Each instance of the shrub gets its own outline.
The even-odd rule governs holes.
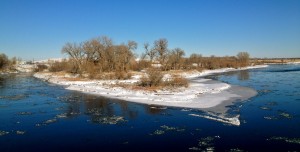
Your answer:
[[[143,60],[139,60],[141,61],[136,62],[135,66],[132,67],[132,70],[136,71],[140,71],[144,69],[152,67],[151,66],[151,62],[149,61]]]
[[[123,71],[116,71],[115,74],[115,78],[119,80],[131,79],[129,78],[131,78],[131,74],[127,72]]]
[[[150,86],[149,78],[146,76],[142,76],[140,79],[139,86],[145,87]]]
[[[174,75],[171,78],[164,81],[163,80],[163,75],[161,71],[154,69],[149,69],[146,73],[147,75],[141,77],[140,79],[139,86],[146,87],[188,87],[188,81],[187,79],[180,76]]]
[[[48,66],[44,64],[38,64],[34,71],[36,72],[40,72],[43,71],[48,68]]]
[[[140,80],[140,85],[145,87],[147,86],[151,87],[154,86],[158,86],[162,85],[163,80],[162,82],[163,75],[161,71],[157,69],[153,68],[149,69],[148,69],[146,73],[147,75],[148,76],[143,76]]]
[[[98,68],[93,62],[87,62],[83,68],[83,70],[87,73],[89,78],[92,79],[100,79],[99,74],[98,74],[100,70]]]
[[[51,63],[48,69],[51,72],[57,72],[64,71],[72,73],[74,73],[74,68],[75,68],[70,61],[66,60],[64,60],[60,62],[55,62]]]
[[[64,66],[62,62],[55,62],[51,64],[49,68],[49,71],[52,72],[59,72],[64,70]]]
[[[160,70],[153,68],[148,70],[146,71],[148,72],[146,72],[148,76],[150,88],[152,86],[157,86],[161,85],[163,76],[162,72]]]
[[[1,69],[9,65],[9,61],[8,57],[4,54],[0,54],[0,69]]]
[[[174,74],[171,79],[165,82],[165,83],[167,86],[178,87],[188,87],[188,81],[187,79],[180,76],[175,76]]]

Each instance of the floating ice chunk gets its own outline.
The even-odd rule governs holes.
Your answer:
[[[241,125],[240,124],[240,120],[238,119],[239,115],[235,117],[229,118],[227,118],[223,116],[211,115],[213,116],[204,115],[192,114],[188,114],[191,116],[200,117],[208,119],[217,121],[230,124],[237,126]]]
[[[3,136],[9,134],[9,132],[5,131],[1,131],[0,129],[0,136]]]

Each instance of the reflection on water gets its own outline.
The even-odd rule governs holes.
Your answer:
[[[248,80],[250,76],[248,70],[241,70],[243,71],[239,71],[238,75],[238,79],[243,81],[244,80]]]
[[[215,74],[215,75],[206,76],[206,78],[216,80],[220,80],[218,79],[222,76],[229,77],[237,77],[237,79],[242,81],[249,80],[250,78],[249,70],[243,70],[239,71],[236,71],[224,73]]]
[[[239,127],[227,125],[200,117],[195,117],[190,114],[201,115],[205,113],[196,109],[186,109],[137,104],[124,101],[110,99],[66,90],[62,87],[49,84],[25,74],[17,74],[0,76],[0,151],[68,151],[177,151],[187,151],[191,150],[208,151],[212,150],[217,151],[299,151],[300,147],[299,141],[300,135],[299,126],[300,122],[299,111],[300,80],[298,71],[288,72],[269,72],[273,69],[279,70],[281,68],[296,69],[289,66],[272,66],[267,69],[248,70],[215,75],[208,77],[232,84],[250,87],[258,90],[259,94],[245,103],[238,103],[230,107],[230,114],[239,114],[243,123]]]
[[[144,106],[145,108],[146,113],[153,115],[161,114],[164,113],[165,109],[167,109],[167,107],[159,106],[146,106],[148,105]]]

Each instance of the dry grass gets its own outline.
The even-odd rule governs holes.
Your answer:
[[[47,69],[49,67],[47,65],[43,64],[38,64],[36,68],[33,70],[36,72],[41,72]]]
[[[51,72],[62,72],[60,71],[73,72],[74,74],[75,67],[72,63],[71,60],[64,60],[60,62],[56,62],[50,63],[50,67],[49,65],[48,70]]]
[[[166,86],[177,87],[188,87],[188,81],[187,79],[177,75],[173,75],[170,80],[164,82],[165,87]]]
[[[147,75],[140,78],[140,83],[139,81],[138,86],[146,88],[154,89],[155,90],[163,88],[173,88],[184,87],[188,87],[188,81],[187,79],[180,76],[181,70],[172,71],[165,74],[170,74],[171,72],[172,77],[164,81],[162,79],[164,75],[161,71],[154,69],[149,69],[146,73]],[[177,74],[174,74],[175,73]]]
[[[139,86],[146,87],[161,86],[163,81],[162,80],[163,76],[164,76],[162,72],[160,70],[152,68],[153,69],[148,69],[146,72],[147,75],[142,76],[141,80],[140,78],[140,82]]]

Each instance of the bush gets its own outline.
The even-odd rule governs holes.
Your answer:
[[[116,71],[115,74],[116,79],[121,80],[130,79],[132,75],[130,75],[132,74],[127,72],[121,71]]]
[[[8,57],[4,54],[0,54],[0,69],[1,69],[9,65],[9,61]]]
[[[188,87],[188,81],[187,79],[180,76],[175,76],[174,74],[171,79],[165,82],[165,85],[175,87]]]
[[[153,68],[154,69],[151,69],[147,70],[146,74],[147,72],[150,87],[153,86],[157,86],[161,85],[162,81],[163,75],[161,71]]]
[[[64,66],[63,63],[59,62],[55,62],[51,64],[49,68],[49,71],[52,72],[59,72],[64,70]]]
[[[147,75],[141,77],[140,79],[139,86],[146,87],[188,87],[188,81],[187,79],[180,76],[174,75],[169,79],[164,81],[163,80],[163,75],[161,71],[154,69],[148,69],[146,73]]]
[[[98,71],[100,71],[96,65],[92,62],[87,62],[83,68],[83,70],[87,73],[89,78],[92,79],[101,79],[99,76]]]
[[[43,71],[48,68],[48,66],[44,64],[38,64],[34,71],[36,72],[40,72]]]
[[[147,75],[148,76],[143,76],[140,80],[140,85],[145,87],[147,86],[151,87],[154,86],[158,86],[162,85],[162,81],[163,75],[161,71],[157,69],[151,68],[153,69],[148,69],[146,73]]]
[[[132,67],[132,70],[136,71],[140,71],[144,69],[152,67],[151,66],[151,62],[149,61],[141,60],[137,62],[136,62],[135,66]]]
[[[57,62],[51,63],[48,69],[50,72],[57,72],[64,71],[72,73],[74,73],[74,66],[71,66],[73,65],[69,62],[71,61],[64,60],[60,62]]]

